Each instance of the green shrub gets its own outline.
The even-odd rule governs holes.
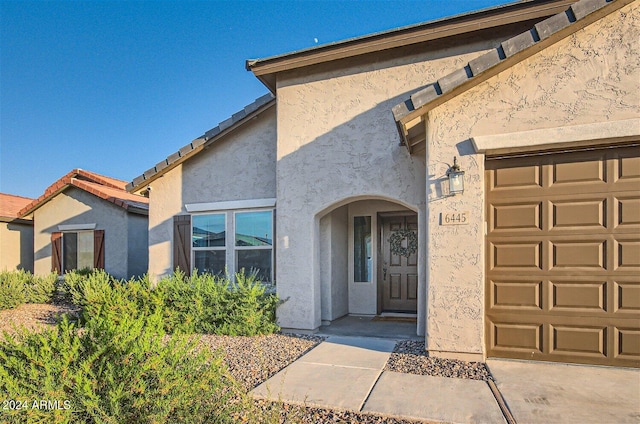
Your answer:
[[[272,333],[280,329],[275,322],[275,311],[278,304],[277,295],[267,294],[265,286],[255,279],[255,275],[236,274],[234,283],[227,278],[195,273],[190,278],[178,271],[171,276],[161,280],[155,289],[164,294],[165,308],[165,324],[167,331],[189,333],[208,333],[249,336]]]
[[[17,273],[2,272],[0,275],[0,309],[12,309],[26,302],[25,290],[25,286],[24,282]]]
[[[82,320],[87,321],[96,317],[109,318],[116,323],[123,316],[143,317],[159,312],[164,316],[164,329],[170,333],[208,333],[249,336],[272,333],[280,329],[275,323],[275,312],[278,302],[277,295],[266,293],[266,289],[253,275],[237,274],[233,283],[227,278],[195,273],[190,277],[179,271],[161,280],[154,287],[147,276],[125,282],[115,279],[103,271],[97,270],[85,276],[73,272],[66,274],[61,290],[69,300],[83,309]]]
[[[242,272],[236,274],[235,281],[227,292],[230,299],[225,304],[229,306],[222,318],[222,322],[217,333],[232,335],[244,335],[249,336],[272,333],[279,330],[276,321],[275,311],[279,303],[277,296],[273,294],[267,294],[265,286],[255,279],[255,274],[246,275]]]
[[[53,330],[39,334],[24,333],[15,340],[7,337],[0,345],[0,392],[14,399],[27,400],[29,408],[15,411],[2,411],[3,417],[13,422],[62,422],[95,423],[148,422],[235,422],[234,417],[245,415],[243,411],[249,404],[225,369],[221,357],[208,351],[195,349],[195,341],[183,336],[163,337],[161,314],[155,313],[146,317],[122,316],[117,322],[108,317],[98,317],[87,321],[84,331],[78,332],[66,319]],[[59,400],[60,410],[39,410],[31,407],[32,400]]]
[[[31,281],[26,287],[26,303],[46,303],[51,302],[56,291],[56,285],[58,278],[57,273],[51,273],[45,276],[32,275],[27,272],[31,277]]]
[[[0,309],[9,309],[14,308],[24,303],[46,303],[51,301],[55,292],[55,286],[57,279],[57,275],[53,273],[46,276],[36,276],[27,271],[20,270],[18,271],[6,271],[0,272]]]

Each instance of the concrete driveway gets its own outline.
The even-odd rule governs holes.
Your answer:
[[[517,423],[640,423],[640,370],[619,368],[508,360],[488,359],[487,363],[499,389]]]

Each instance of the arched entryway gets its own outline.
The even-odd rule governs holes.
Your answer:
[[[416,322],[416,334],[424,335],[423,325],[418,325],[424,318],[425,290],[424,261],[421,255],[421,246],[425,245],[419,226],[422,218],[416,208],[390,199],[378,197],[360,197],[343,200],[325,209],[317,215],[318,235],[318,260],[321,294],[321,319],[324,326],[346,316],[396,318],[414,318]]]

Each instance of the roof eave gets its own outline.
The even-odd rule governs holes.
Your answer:
[[[566,9],[574,0],[533,0],[513,3],[402,28],[311,48],[290,53],[261,59],[247,60],[246,67],[275,94],[275,77],[267,78],[267,76],[280,72],[331,61],[429,41],[499,26],[510,23],[519,22],[553,15]]]
[[[409,100],[395,106],[392,110],[402,142],[411,154],[412,146],[425,140],[420,140],[416,143],[409,139],[410,124],[418,118],[425,115],[430,111],[494,76],[593,23],[605,16],[629,4],[635,0],[579,0],[568,9],[537,24],[529,31],[518,35],[504,42],[498,47],[471,61],[464,67],[444,77],[413,94]],[[513,49],[506,54],[505,50]]]

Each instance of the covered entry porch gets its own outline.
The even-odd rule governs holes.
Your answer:
[[[386,198],[362,197],[349,199],[336,204],[317,215],[318,231],[318,249],[322,331],[330,331],[330,326],[346,325],[352,331],[374,336],[376,331],[383,335],[390,323],[401,324],[403,334],[410,327],[410,335],[424,336],[425,304],[426,296],[423,251],[425,243],[423,232],[418,230],[423,215],[417,208]],[[399,317],[394,322],[388,318],[389,313]],[[408,320],[400,322],[402,316]]]

